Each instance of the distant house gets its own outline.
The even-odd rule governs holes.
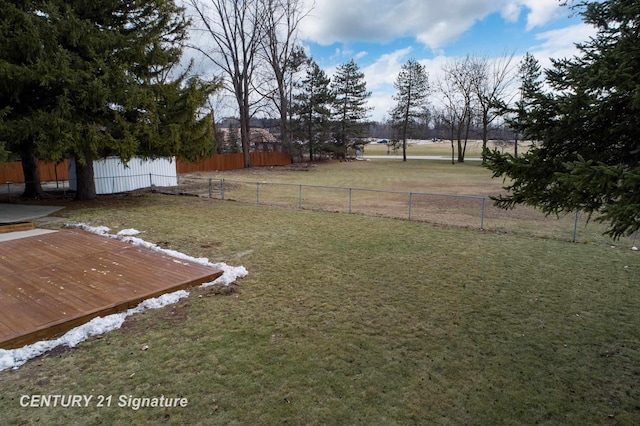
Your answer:
[[[250,142],[252,151],[269,152],[285,152],[286,150],[275,135],[270,133],[268,129],[260,128],[250,128]],[[218,150],[219,153],[226,152],[241,152],[241,137],[239,128],[222,128],[218,127],[216,134],[219,149]]]

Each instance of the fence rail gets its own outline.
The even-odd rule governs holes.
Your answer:
[[[158,184],[166,180],[166,176],[148,174],[149,189],[165,193],[186,194],[223,200],[231,200],[245,203],[386,217],[461,227],[471,228],[577,242],[588,242],[623,247],[636,245],[638,234],[615,241],[603,234],[606,225],[587,220],[587,216],[578,213],[565,215],[560,217],[546,216],[538,210],[525,206],[519,206],[513,210],[505,210],[495,207],[488,197],[467,195],[393,191],[376,189],[266,182],[253,182],[237,180],[199,177],[191,175],[178,175],[178,186],[163,187]],[[21,194],[24,185],[8,182],[0,190],[10,201]],[[46,190],[69,191],[69,180],[48,182],[43,185]],[[125,176],[105,177],[114,189],[118,188],[118,180],[129,178]]]

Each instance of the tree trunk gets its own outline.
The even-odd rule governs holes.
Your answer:
[[[284,83],[282,83],[279,88],[280,93],[280,122],[281,142],[285,147],[289,147],[289,137],[288,102],[287,96],[284,90]]]
[[[460,137],[458,140],[458,162],[463,164],[466,152],[466,148],[471,126],[471,121],[472,117],[471,115],[471,111],[467,108],[466,118],[465,123],[465,129],[464,144],[463,146]]]
[[[403,162],[406,162],[407,160],[406,149],[407,147],[406,138],[407,137],[403,138]]]
[[[486,155],[485,153],[487,148],[488,142],[488,127],[489,125],[486,119],[486,113],[483,118],[483,131],[482,152],[482,164],[486,163]]]
[[[411,98],[411,94],[409,91],[409,98],[407,101],[407,105],[406,110],[404,115],[403,132],[403,161],[405,162],[407,161],[406,148],[407,133],[408,129],[409,114]]]
[[[307,133],[309,148],[309,161],[312,162],[314,161],[313,136],[312,120],[312,116],[313,115],[309,114],[308,121]]]
[[[450,137],[451,145],[451,163],[454,164],[455,164],[455,155],[454,136],[454,130],[452,126],[451,131]]]
[[[403,161],[406,162],[407,160],[406,150],[407,148],[407,123],[408,119],[406,116],[403,129],[403,133],[402,137],[403,143]]]
[[[33,199],[39,199],[47,197],[42,188],[39,173],[38,160],[33,151],[33,147],[28,142],[20,147],[20,156],[21,158],[25,184],[25,189],[20,198]]]
[[[83,165],[80,161],[77,155],[75,161],[76,169],[77,187],[76,200],[92,200],[97,198],[94,179],[94,175],[93,160],[88,160]]]
[[[242,149],[244,160],[244,168],[251,168],[250,149],[250,126],[249,128],[250,117],[248,111],[248,99],[246,99],[245,102],[240,110],[240,121],[241,141]]]

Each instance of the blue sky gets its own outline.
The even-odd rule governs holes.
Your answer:
[[[412,59],[420,61],[428,72],[432,88],[443,75],[443,65],[467,55],[481,56],[497,63],[513,54],[511,65],[515,67],[526,52],[533,54],[545,69],[551,66],[550,58],[566,58],[577,54],[575,43],[585,41],[596,33],[594,29],[584,24],[578,15],[568,7],[561,6],[562,0],[296,0],[301,2],[306,15],[299,25],[299,39],[308,52],[328,75],[332,76],[338,66],[354,59],[364,73],[368,90],[373,93],[369,101],[372,119],[382,121],[393,106],[394,82],[403,64]],[[227,92],[225,96],[222,92],[214,104],[218,117],[237,114],[232,95]],[[205,74],[220,74],[209,61],[190,51],[186,56],[197,58],[197,70]],[[192,42],[206,49],[213,43],[205,32],[193,30]],[[210,6],[210,0],[185,0],[186,5],[192,2]],[[196,19],[195,28],[203,25]]]
[[[584,41],[594,34],[593,29],[583,24],[580,18],[570,8],[561,6],[558,0],[302,0],[315,6],[301,24],[301,39],[308,52],[331,77],[338,65],[346,63],[353,58],[365,74],[368,89],[372,92],[370,103],[373,119],[382,120],[393,104],[393,83],[403,63],[412,58],[420,61],[427,69],[432,83],[442,76],[442,66],[449,61],[469,54],[494,59],[514,54],[514,66],[527,51],[534,54],[543,67],[550,67],[550,58],[569,57],[576,53],[574,43]]]

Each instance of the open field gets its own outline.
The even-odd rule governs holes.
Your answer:
[[[407,153],[408,156],[442,156],[451,157],[451,143],[448,139],[433,143],[430,141],[408,140]],[[368,155],[385,156],[389,151],[393,156],[394,152],[385,144],[372,142],[366,145],[363,154]],[[465,153],[466,157],[481,157],[482,151],[482,140],[468,140],[467,147]],[[491,149],[497,149],[504,152],[513,152],[513,146],[506,147],[502,144],[493,141],[489,141],[487,146]],[[529,142],[519,144],[519,152],[524,152],[529,146]],[[455,155],[457,159],[457,142],[455,142]],[[401,147],[395,155],[402,155]]]
[[[54,351],[13,371],[0,372],[0,408],[4,424],[140,424],[148,422],[171,424],[302,424],[333,425],[356,424],[547,424],[570,425],[599,424],[639,424],[640,339],[636,330],[640,320],[640,271],[637,252],[587,244],[579,244],[372,217],[270,207],[190,197],[140,194],[104,197],[93,203],[73,203],[60,213],[70,219],[118,229],[139,228],[146,240],[193,255],[247,266],[250,274],[232,291],[218,295],[206,290],[195,290],[189,298],[172,307],[150,311],[126,321],[124,328],[84,343],[75,349]],[[114,395],[114,407],[107,408],[21,408],[20,396],[32,394]],[[115,406],[118,395],[138,397],[186,397],[190,404],[185,408],[144,408],[137,410]]]
[[[486,230],[573,241],[575,214],[547,217],[535,209],[523,206],[507,211],[494,207],[488,197],[502,193],[503,180],[491,178],[491,173],[477,161],[453,165],[447,161],[427,160],[412,160],[405,162],[398,160],[368,160],[349,162],[328,162],[306,168],[288,167],[258,168],[180,176],[180,191],[208,196],[210,177],[214,187],[211,193],[212,197],[251,203],[372,215],[414,220],[447,225],[476,228],[483,226]],[[603,234],[606,227],[581,214],[575,233],[577,242],[630,247],[638,242],[632,237],[614,241]],[[224,178],[224,195],[220,187]],[[437,194],[455,195],[443,196]]]

